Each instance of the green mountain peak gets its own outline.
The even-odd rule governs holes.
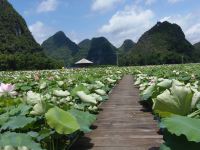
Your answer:
[[[51,60],[47,58],[44,54],[40,45],[36,42],[28,28],[26,23],[24,19],[22,17],[13,7],[7,0],[0,0],[0,70],[9,70],[30,69],[42,69],[55,68],[59,63],[58,64]]]

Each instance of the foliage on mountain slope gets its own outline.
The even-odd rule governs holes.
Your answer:
[[[60,66],[59,62],[57,63],[48,58],[43,54],[42,49],[39,44],[35,41],[28,28],[24,19],[21,17],[7,0],[0,0],[0,70],[8,70],[29,69],[46,69],[55,68]]]

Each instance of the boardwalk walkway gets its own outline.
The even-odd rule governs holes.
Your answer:
[[[161,136],[157,134],[158,129],[156,121],[153,120],[153,116],[150,112],[141,111],[143,110],[142,106],[138,103],[139,97],[139,92],[133,85],[133,77],[127,74],[113,90],[110,96],[108,101],[104,103],[101,107],[103,110],[98,116],[97,120],[95,124],[97,128],[90,133],[79,139],[72,149],[73,150],[86,150],[90,149],[95,150],[157,150],[162,140]]]

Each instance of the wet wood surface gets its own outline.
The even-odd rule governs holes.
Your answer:
[[[98,116],[96,121],[94,125],[95,129],[90,133],[86,134],[77,141],[71,149],[72,150],[133,150],[159,150],[159,146],[162,141],[162,136],[158,134],[158,130],[159,130],[157,122],[153,119],[153,115],[149,112],[145,111],[143,107],[138,103],[139,99],[139,92],[137,88],[133,84],[133,77],[129,75],[126,75],[113,90],[109,97],[109,100],[101,105],[102,110]]]

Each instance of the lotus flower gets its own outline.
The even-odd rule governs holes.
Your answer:
[[[1,83],[0,88],[0,96],[8,94],[6,95],[10,95],[13,96],[17,94],[17,93],[15,90],[14,92],[15,86],[16,85],[8,84]]]

